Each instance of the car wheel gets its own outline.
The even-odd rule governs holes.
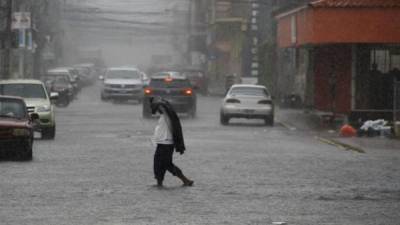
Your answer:
[[[228,125],[229,121],[229,117],[222,113],[220,115],[220,123],[223,125]]]
[[[191,118],[195,118],[196,116],[196,114],[197,110],[195,105],[193,106],[192,107],[189,111],[189,114]]]
[[[33,142],[33,138],[29,138],[31,139],[26,140],[26,143],[24,143],[23,148],[19,151],[17,156],[18,160],[23,160],[27,161],[32,160],[33,156],[32,151]]]
[[[274,116],[270,116],[270,117],[265,118],[265,124],[269,126],[274,126]]]
[[[68,98],[64,98],[57,100],[55,104],[57,107],[67,107],[70,103],[70,99]]]
[[[52,127],[43,129],[42,134],[42,138],[45,139],[54,139],[55,137],[56,131],[56,127],[55,125]]]

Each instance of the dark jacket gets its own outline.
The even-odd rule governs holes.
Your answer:
[[[181,154],[183,154],[186,149],[185,147],[184,140],[181,123],[179,118],[177,114],[169,102],[165,101],[159,101],[161,102],[152,103],[155,104],[151,107],[157,109],[160,107],[163,107],[171,123],[172,132],[174,145],[175,150]]]

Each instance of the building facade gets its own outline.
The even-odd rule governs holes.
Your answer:
[[[53,1],[39,0],[2,0],[1,7],[2,12],[0,15],[3,17],[1,29],[1,44],[0,55],[1,79],[16,78],[33,78],[38,77],[43,69],[44,63],[49,60],[54,62],[61,53],[61,49],[57,49],[57,46],[61,46],[62,32],[60,24],[62,1],[60,0]]]
[[[297,76],[301,77],[304,82],[301,94],[308,107],[319,111],[345,115],[351,121],[383,118],[391,121],[395,115],[394,110],[396,106],[395,91],[397,79],[400,79],[400,18],[400,2],[393,0],[384,0],[380,1],[368,0],[359,1],[351,0],[320,0],[277,14],[276,18],[278,22],[277,39],[279,48],[294,48],[296,53],[294,58],[297,69]]]

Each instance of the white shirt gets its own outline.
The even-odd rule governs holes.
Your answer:
[[[154,144],[173,144],[173,136],[172,134],[170,122],[168,117],[167,117],[164,112],[163,114],[161,114],[154,132],[153,140],[152,140]]]

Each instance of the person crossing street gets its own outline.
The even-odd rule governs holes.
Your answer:
[[[169,171],[173,175],[179,178],[183,182],[183,186],[193,186],[194,181],[189,179],[183,174],[182,170],[173,164],[173,154],[175,150],[181,154],[185,152],[185,147],[181,124],[178,116],[169,102],[163,99],[156,99],[152,98],[150,101],[152,114],[160,113],[160,117],[154,131],[153,142],[156,146],[156,150],[154,156],[154,174],[158,187],[163,187],[163,182],[166,171]]]

